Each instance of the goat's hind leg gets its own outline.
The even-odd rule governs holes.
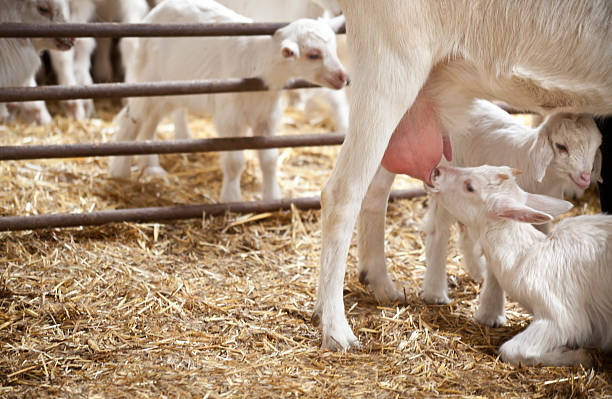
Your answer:
[[[430,208],[426,216],[426,220],[424,228],[426,235],[425,243],[426,263],[426,269],[423,282],[423,290],[422,297],[426,303],[435,304],[446,304],[450,302],[447,285],[446,266],[448,243],[450,236],[450,230],[453,220],[449,213],[436,201],[430,197],[429,200]]]
[[[136,140],[139,141],[148,141],[156,139],[157,127],[164,114],[159,111],[163,105],[160,104],[151,104],[146,113],[142,112],[139,114],[148,116],[141,121]],[[135,156],[135,160],[142,169],[142,174],[145,176],[166,176],[167,172],[160,164],[158,154],[150,154],[146,155]]]
[[[359,344],[344,315],[343,284],[349,247],[354,226],[363,200],[370,184],[380,164],[392,134],[416,98],[430,71],[431,59],[427,57],[428,50],[412,49],[421,57],[408,60],[398,58],[396,50],[390,49],[382,37],[371,37],[362,38],[351,37],[354,46],[352,56],[356,59],[371,59],[371,50],[384,55],[383,59],[355,68],[352,88],[350,126],[331,175],[322,193],[322,235],[321,266],[313,322],[321,322],[323,335],[322,346],[329,349],[346,349]],[[425,137],[417,135],[407,138],[415,148],[419,148],[419,140]],[[424,150],[432,150],[431,145]]]
[[[133,141],[136,137],[140,125],[140,121],[132,116],[130,110],[130,105],[127,105],[116,115],[113,121],[113,124],[115,131],[112,141],[114,142]],[[114,178],[129,178],[132,160],[132,156],[114,156],[109,159],[108,164],[108,174]]]
[[[380,166],[369,187],[361,207],[357,224],[358,228],[359,274],[360,283],[367,285],[372,289],[374,296],[379,303],[405,303],[404,291],[393,282],[388,274],[385,262],[384,241],[385,219],[389,195],[395,176]]]
[[[480,294],[480,305],[476,313],[475,317],[478,322],[489,327],[497,327],[505,325],[506,320],[505,315],[505,294],[497,279],[493,273],[488,272],[485,277],[484,284]]]
[[[457,246],[459,247],[463,257],[463,267],[470,277],[476,281],[480,282],[484,276],[485,269],[486,267],[484,257],[482,253],[482,249],[475,239],[473,239],[465,226],[459,223],[459,230]]]
[[[570,366],[582,364],[585,368],[593,366],[593,359],[587,352],[581,349],[568,349],[561,333],[564,329],[547,320],[536,319],[523,331],[505,343],[500,348],[501,357],[505,361],[514,364],[556,366]]]

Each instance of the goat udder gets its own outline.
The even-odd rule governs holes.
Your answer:
[[[451,155],[450,143],[447,139],[444,144],[441,134],[441,129],[438,124],[433,105],[419,96],[412,107],[405,113],[395,130],[389,142],[382,161],[382,166],[390,172],[398,174],[406,174],[412,177],[417,178],[427,183],[431,183],[430,178],[431,171],[440,161],[444,150],[445,155],[450,159]]]

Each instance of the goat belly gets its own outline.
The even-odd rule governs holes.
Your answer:
[[[406,174],[424,181],[428,182],[432,170],[441,160],[443,151],[450,159],[450,141],[443,142],[440,128],[433,105],[420,94],[411,108],[406,112],[393,132],[382,160],[382,166],[390,172],[398,174]]]

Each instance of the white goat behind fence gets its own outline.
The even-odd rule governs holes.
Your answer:
[[[328,18],[339,13],[339,7],[332,1],[330,5],[320,1],[298,0],[261,0],[256,2],[249,0],[218,0],[219,3],[239,14],[258,22],[287,22],[302,18]],[[325,88],[309,89],[293,90],[286,93],[290,100],[290,104],[304,109],[307,116],[311,115],[322,105],[329,112],[336,131],[345,132],[348,128],[348,116],[349,110],[346,89],[336,90]],[[191,138],[194,136],[189,129],[186,110],[179,110],[174,116],[175,133],[177,138]],[[339,51],[341,62],[346,63],[346,57],[342,57],[343,52]]]
[[[274,135],[281,116],[280,99],[282,87],[291,79],[300,78],[331,88],[338,89],[345,87],[348,77],[336,54],[335,28],[344,21],[341,17],[327,21],[308,19],[300,19],[280,29],[272,36],[253,36],[210,38],[141,38],[137,47],[137,55],[128,66],[126,81],[131,82],[248,77],[260,77],[271,90],[263,92],[140,98],[130,98],[116,119],[116,141],[153,139],[160,119],[178,109],[187,109],[197,113],[212,116],[218,134],[225,137],[246,136],[251,129],[253,135],[264,136]],[[249,23],[253,22],[211,0],[167,0],[153,9],[143,21],[153,23],[227,23],[232,22]],[[240,177],[245,165],[242,150],[222,153],[223,184],[220,197],[221,201],[241,201]],[[275,199],[281,197],[276,177],[278,149],[267,149],[258,151],[263,177],[263,199]],[[131,157],[114,157],[109,164],[109,174],[115,177],[128,177],[130,173]],[[146,174],[164,174],[156,154],[140,158]]]
[[[66,51],[72,47],[75,39],[67,38],[0,38],[0,86],[31,86],[32,78],[36,71],[41,65],[39,53],[45,49],[58,49]],[[67,22],[69,15],[67,0],[0,0],[0,22],[40,23],[41,24]],[[0,104],[0,120],[4,120],[10,117],[6,104]],[[39,102],[28,102],[27,107],[36,107]]]
[[[570,209],[572,204],[555,198],[525,192],[518,185],[514,177],[519,172],[511,168],[487,166],[471,168],[457,168],[441,166],[433,170],[430,194],[467,228],[483,249],[487,262],[487,275],[481,299],[481,309],[491,313],[487,318],[494,319],[503,315],[504,291],[535,317],[525,330],[501,346],[500,351],[503,360],[516,364],[570,365],[581,364],[587,367],[593,365],[590,355],[577,347],[597,347],[607,351],[612,350],[612,237],[612,215],[591,215],[563,219],[548,236],[534,228],[530,223],[548,223],[553,217]]]
[[[450,137],[453,149],[453,161],[448,163],[458,166],[505,165],[524,171],[517,179],[519,186],[526,191],[562,199],[564,187],[572,185],[584,190],[591,183],[591,174],[600,181],[600,164],[595,160],[601,157],[600,148],[602,137],[592,117],[562,113],[552,115],[536,128],[526,126],[497,106],[485,100],[475,100],[468,110],[470,124],[465,128],[458,128],[458,132],[451,132]],[[429,303],[449,303],[445,271],[447,248],[451,225],[456,221],[434,198],[430,198],[425,227],[426,236],[425,247],[427,265],[423,285],[423,299]],[[460,232],[459,245],[463,253],[464,265],[471,277],[479,281],[482,277],[483,267],[480,253],[469,236]],[[483,320],[477,315],[478,320],[489,325],[503,324],[504,320]],[[540,230],[546,233],[550,230],[550,222],[539,226]],[[365,237],[365,246],[371,241],[384,239],[384,237]],[[378,217],[384,224],[384,214]]]

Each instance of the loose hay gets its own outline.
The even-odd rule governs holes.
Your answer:
[[[497,347],[529,324],[529,318],[516,303],[507,303],[508,326],[494,329],[480,326],[472,320],[480,284],[470,280],[459,267],[460,257],[454,244],[449,249],[450,306],[426,306],[418,296],[424,269],[423,235],[420,230],[427,200],[398,201],[390,206],[386,230],[387,260],[391,274],[405,285],[408,306],[378,306],[356,277],[356,250],[351,249],[345,287],[345,304],[350,322],[363,347],[359,352],[335,353],[320,350],[320,332],[309,323],[315,295],[320,248],[319,212],[293,210],[257,215],[236,215],[160,224],[119,224],[86,228],[0,233],[0,396],[5,397],[341,397],[429,397],[433,396],[512,397],[612,397],[611,360],[600,355],[597,369],[512,367],[497,359]],[[0,162],[0,174],[4,188],[0,202],[2,215],[89,211],[116,208],[209,202],[217,200],[221,178],[217,153],[162,156],[162,163],[171,174],[165,179],[118,181],[105,177],[106,158]],[[117,105],[105,102],[97,104],[99,119],[81,123],[59,117],[50,128],[27,127],[16,123],[0,128],[3,144],[21,144],[108,141],[111,135],[110,122]],[[281,149],[281,187],[286,196],[316,195],[328,177],[338,148]],[[259,198],[260,178],[254,156],[250,155],[242,181],[245,199]],[[282,130],[284,134],[320,131],[327,125],[310,126],[298,112],[287,112]],[[213,136],[209,121],[193,118],[190,124],[200,138]],[[599,211],[595,195],[590,192],[574,213]],[[397,184],[403,188],[416,183],[404,178]],[[162,137],[172,131],[170,126],[161,126]]]

